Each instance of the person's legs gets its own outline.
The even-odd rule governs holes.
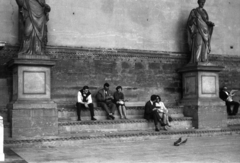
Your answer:
[[[92,103],[91,103],[89,104],[88,104],[90,112],[91,118],[91,120],[96,120],[94,117],[94,107]]]
[[[155,129],[155,131],[159,131],[158,124],[159,120],[161,119],[157,111],[155,110],[156,111],[152,111],[152,117],[154,121]]]
[[[108,105],[110,109],[110,114],[111,112],[113,116],[114,115],[116,108],[117,110],[115,103],[112,102],[108,104]]]
[[[238,113],[239,103],[234,101],[232,101],[233,108],[232,115],[236,115]]]
[[[167,126],[171,127],[169,120],[168,114],[165,114],[164,112],[164,116],[166,121],[165,121]]]
[[[126,108],[124,104],[122,107],[122,112],[125,119],[127,119],[126,114]]]
[[[227,109],[227,113],[228,115],[232,115],[231,106],[231,102],[226,102]]]
[[[79,103],[77,103],[77,113],[78,121],[81,121],[81,111],[84,106],[83,104]]]
[[[123,118],[122,107],[121,105],[117,105],[119,111],[120,117],[121,120]]]
[[[108,120],[109,118],[110,112],[108,107],[106,103],[102,102],[100,102],[98,103],[101,108],[106,111],[107,115]]]

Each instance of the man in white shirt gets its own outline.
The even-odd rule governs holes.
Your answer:
[[[90,92],[89,93],[89,88],[88,86],[84,86],[83,89],[78,91],[77,100],[77,111],[78,121],[81,121],[81,110],[84,108],[86,108],[90,110],[91,118],[91,120],[97,120],[94,117],[94,109],[92,101],[92,96]]]

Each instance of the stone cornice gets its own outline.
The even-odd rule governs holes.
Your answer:
[[[136,57],[142,59],[172,59],[185,60],[187,59],[189,54],[188,54],[184,52],[178,52],[156,51],[145,50],[127,49],[119,49],[101,48],[79,47],[74,47],[52,46],[47,46],[46,53],[46,54],[52,58],[58,59],[65,58],[76,59],[80,59],[84,56],[89,57],[97,56],[102,57],[100,56],[115,57],[133,58]],[[239,62],[240,60],[240,56],[236,55],[228,55],[210,54],[210,61],[216,62],[217,61],[230,61]],[[19,48],[18,46],[11,46],[9,45],[5,47],[0,51],[0,57],[15,57]],[[59,57],[63,55],[65,57]]]

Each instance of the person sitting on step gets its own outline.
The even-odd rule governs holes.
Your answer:
[[[155,120],[154,121],[155,129],[155,131],[159,131],[158,124],[158,123],[160,119],[160,117],[157,111],[157,108],[155,106],[156,99],[156,95],[151,95],[150,100],[147,102],[146,102],[144,110],[144,118],[149,121],[151,119]]]
[[[162,127],[163,126],[165,131],[166,130],[167,130],[166,126],[171,127],[169,120],[168,111],[168,110],[165,106],[163,102],[162,103],[161,98],[158,94],[156,97],[155,107],[157,108],[157,111],[160,117],[160,122]]]
[[[226,86],[224,86],[221,90],[219,95],[222,100],[226,102],[227,110],[227,112],[229,116],[236,115],[238,113],[239,103],[235,101],[233,101],[232,96],[236,95],[233,93],[237,90],[235,90],[228,92],[228,90]],[[233,106],[233,110],[231,110],[231,106]]]
[[[78,121],[81,121],[81,110],[84,108],[86,108],[90,110],[91,118],[91,120],[97,120],[94,117],[94,107],[92,101],[92,96],[89,90],[89,87],[88,86],[84,86],[81,90],[78,91],[77,100],[77,111]]]
[[[120,117],[120,119],[124,119],[123,118],[127,119],[126,114],[126,109],[125,105],[124,94],[122,92],[122,88],[121,86],[117,86],[116,89],[116,91],[113,96],[114,96],[114,100],[119,111]]]
[[[110,85],[107,83],[105,83],[103,88],[98,91],[96,95],[97,102],[100,107],[106,111],[107,115],[107,119],[110,120],[112,119],[113,120],[115,119],[114,115],[115,109],[116,111],[116,106],[113,100],[114,100],[112,92],[109,89]]]

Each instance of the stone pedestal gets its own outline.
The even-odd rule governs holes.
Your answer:
[[[193,117],[193,127],[200,129],[207,129],[222,128],[227,126],[227,116],[225,103],[219,98],[219,78],[218,73],[225,67],[217,66],[213,65],[208,63],[209,64],[190,64],[178,70],[182,74],[182,82],[183,92],[182,105],[184,105],[184,115],[187,116]]]
[[[10,112],[11,128],[11,135],[13,138],[24,137],[34,137],[50,135],[56,135],[58,132],[58,122],[57,105],[51,99],[51,67],[55,65],[55,61],[50,59],[45,56],[19,56],[11,60],[7,65],[12,69],[13,77],[13,89],[12,100],[10,104],[8,104],[8,108]]]

